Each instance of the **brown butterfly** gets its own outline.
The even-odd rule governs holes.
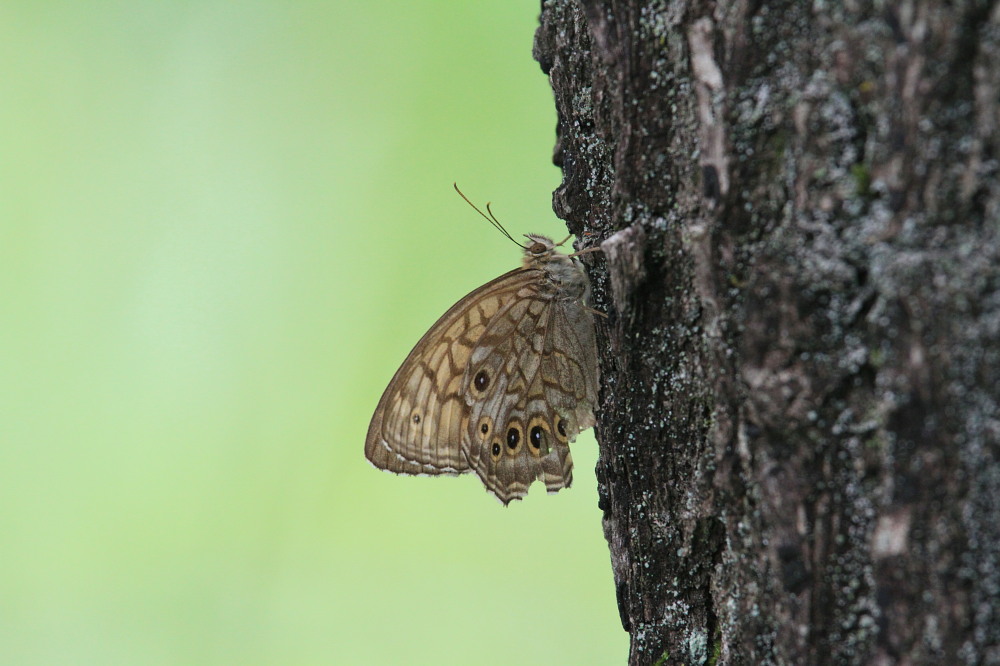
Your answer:
[[[524,497],[533,481],[541,477],[550,493],[572,484],[572,462],[568,444],[581,431],[593,425],[597,397],[598,369],[592,309],[587,306],[591,284],[577,256],[586,250],[569,255],[556,252],[561,244],[539,235],[526,235],[527,244],[516,243],[487,208],[489,216],[467,202],[524,250],[523,265],[479,287],[450,308],[417,343],[385,389],[368,428],[365,455],[374,466],[397,474],[454,475],[473,471],[503,504]]]

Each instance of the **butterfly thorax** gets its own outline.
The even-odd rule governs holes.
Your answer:
[[[529,241],[524,252],[523,263],[524,269],[534,269],[543,271],[546,281],[552,285],[560,298],[585,301],[589,298],[590,285],[581,263],[571,256],[558,252],[555,243],[547,237],[533,234],[525,234]]]

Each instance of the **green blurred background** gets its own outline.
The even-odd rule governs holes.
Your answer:
[[[539,483],[525,501],[503,509],[473,478],[402,478],[376,471],[363,458],[363,442],[370,415],[388,379],[421,334],[462,294],[518,264],[519,251],[478,217],[450,188],[456,179],[473,201],[491,200],[512,233],[563,233],[549,202],[560,175],[550,163],[556,121],[547,81],[530,55],[539,1],[348,3],[257,2],[6,2],[0,5],[0,576],[0,662],[14,664],[603,664],[624,662],[628,644],[619,622],[595,489],[596,446],[589,432],[574,447],[575,487],[550,497]]]

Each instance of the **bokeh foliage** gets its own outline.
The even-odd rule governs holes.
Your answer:
[[[575,445],[576,485],[550,498],[539,484],[525,502],[503,509],[473,479],[397,478],[370,468],[361,454],[368,418],[392,372],[426,328],[466,291],[518,264],[520,252],[482,221],[450,189],[455,179],[475,201],[490,199],[512,233],[563,233],[549,202],[560,175],[550,162],[555,117],[547,82],[530,55],[538,0],[438,3],[18,2],[0,7],[0,422],[0,662],[22,664],[617,663],[626,653],[596,501],[593,436],[587,434]]]

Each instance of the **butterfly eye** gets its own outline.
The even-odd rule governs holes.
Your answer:
[[[540,242],[535,242],[529,247],[529,252],[535,255],[540,255],[546,252],[548,249],[546,245]]]

